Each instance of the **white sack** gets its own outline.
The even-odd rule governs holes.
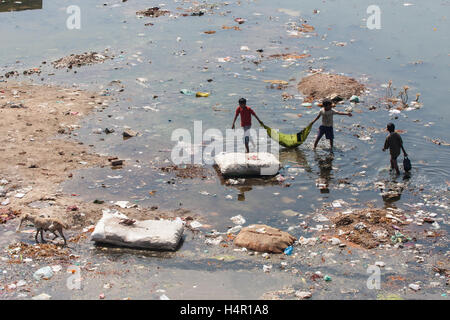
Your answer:
[[[127,247],[144,249],[159,250],[175,250],[180,240],[184,230],[183,220],[179,219],[173,221],[165,220],[151,220],[137,221],[131,226],[124,225],[119,223],[123,219],[128,219],[127,216],[116,211],[104,210],[103,216],[97,224],[91,236],[91,241],[110,244]]]
[[[223,153],[216,155],[214,159],[221,172],[224,176],[272,176],[277,174],[280,167],[280,163],[276,157],[272,154],[263,152],[257,153]]]

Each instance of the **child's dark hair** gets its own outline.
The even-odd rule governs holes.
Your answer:
[[[392,123],[388,123],[387,126],[387,130],[390,132],[394,132],[395,130],[395,125]]]
[[[326,98],[327,99],[323,99],[322,104],[323,107],[330,106],[332,105],[332,101],[331,100]]]
[[[246,99],[244,98],[240,98],[239,100],[239,104],[244,104],[245,106],[246,102]]]

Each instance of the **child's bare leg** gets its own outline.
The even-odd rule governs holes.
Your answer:
[[[395,169],[397,174],[398,174],[399,176],[400,172],[397,161],[395,158],[394,163],[394,169]]]
[[[321,138],[321,136],[317,135],[316,139],[314,143],[314,149],[316,149],[317,145]]]
[[[246,136],[244,140],[245,143],[246,153],[249,153],[249,137]]]
[[[335,140],[331,139],[330,140],[330,147],[332,152],[333,148],[333,144],[334,142],[333,141]]]
[[[391,169],[394,169],[398,175],[399,174],[400,174],[399,168],[398,166],[397,159],[395,158],[391,158]]]

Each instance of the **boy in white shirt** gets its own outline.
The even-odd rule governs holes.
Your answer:
[[[326,139],[330,139],[330,147],[333,151],[333,142],[334,138],[333,127],[333,114],[352,116],[351,112],[339,112],[333,109],[332,108],[332,101],[329,99],[324,99],[322,102],[322,108],[317,116],[313,122],[314,124],[322,116],[322,124],[319,128],[318,134],[314,143],[314,149],[316,149],[318,143],[325,133]]]

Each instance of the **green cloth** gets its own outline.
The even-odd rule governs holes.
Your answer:
[[[288,134],[282,133],[267,126],[263,124],[261,124],[266,130],[268,134],[272,139],[276,141],[281,145],[287,148],[293,148],[297,147],[303,143],[307,138],[312,128],[312,122],[308,126],[301,131],[295,134]]]

